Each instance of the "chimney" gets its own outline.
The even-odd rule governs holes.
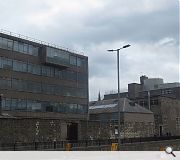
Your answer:
[[[140,84],[144,85],[144,80],[148,79],[149,78],[145,75],[142,75],[140,78]]]

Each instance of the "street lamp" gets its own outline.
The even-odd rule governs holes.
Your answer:
[[[118,77],[118,149],[120,149],[120,141],[121,143],[120,134],[120,85],[119,70],[119,51],[122,49],[130,47],[132,45],[127,44],[129,45],[126,45],[118,49],[114,49],[108,50],[107,51],[111,52],[115,52],[113,51],[117,52],[117,69],[118,75],[117,73]]]

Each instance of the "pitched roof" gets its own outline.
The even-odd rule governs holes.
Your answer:
[[[91,105],[90,105],[89,109],[89,113],[92,114],[114,112],[118,112],[118,100],[116,99],[107,99],[109,100],[105,100],[97,101],[95,104]],[[129,99],[125,98],[120,98],[120,112],[143,113],[149,114],[153,114],[154,113],[150,111],[145,108],[144,108],[137,104],[133,104]]]

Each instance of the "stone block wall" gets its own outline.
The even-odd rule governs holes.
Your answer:
[[[70,121],[66,121],[58,119],[54,119],[22,118],[0,118],[0,143],[4,143],[25,142],[32,142],[36,141],[40,142],[45,141],[59,141],[66,140],[67,138],[67,126]],[[117,138],[117,131],[118,127],[117,123],[108,122],[90,121],[75,121],[78,125],[78,140],[95,139],[110,139]],[[121,123],[121,138],[144,137],[152,136],[154,135],[153,130],[154,132],[153,127],[154,127],[152,123],[148,123],[128,122],[124,122],[126,123]]]

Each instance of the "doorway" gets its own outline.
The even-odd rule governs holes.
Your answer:
[[[159,126],[159,136],[162,136],[163,128],[163,126]]]
[[[76,140],[74,141],[78,140],[78,123],[69,123],[67,126],[67,140]]]

